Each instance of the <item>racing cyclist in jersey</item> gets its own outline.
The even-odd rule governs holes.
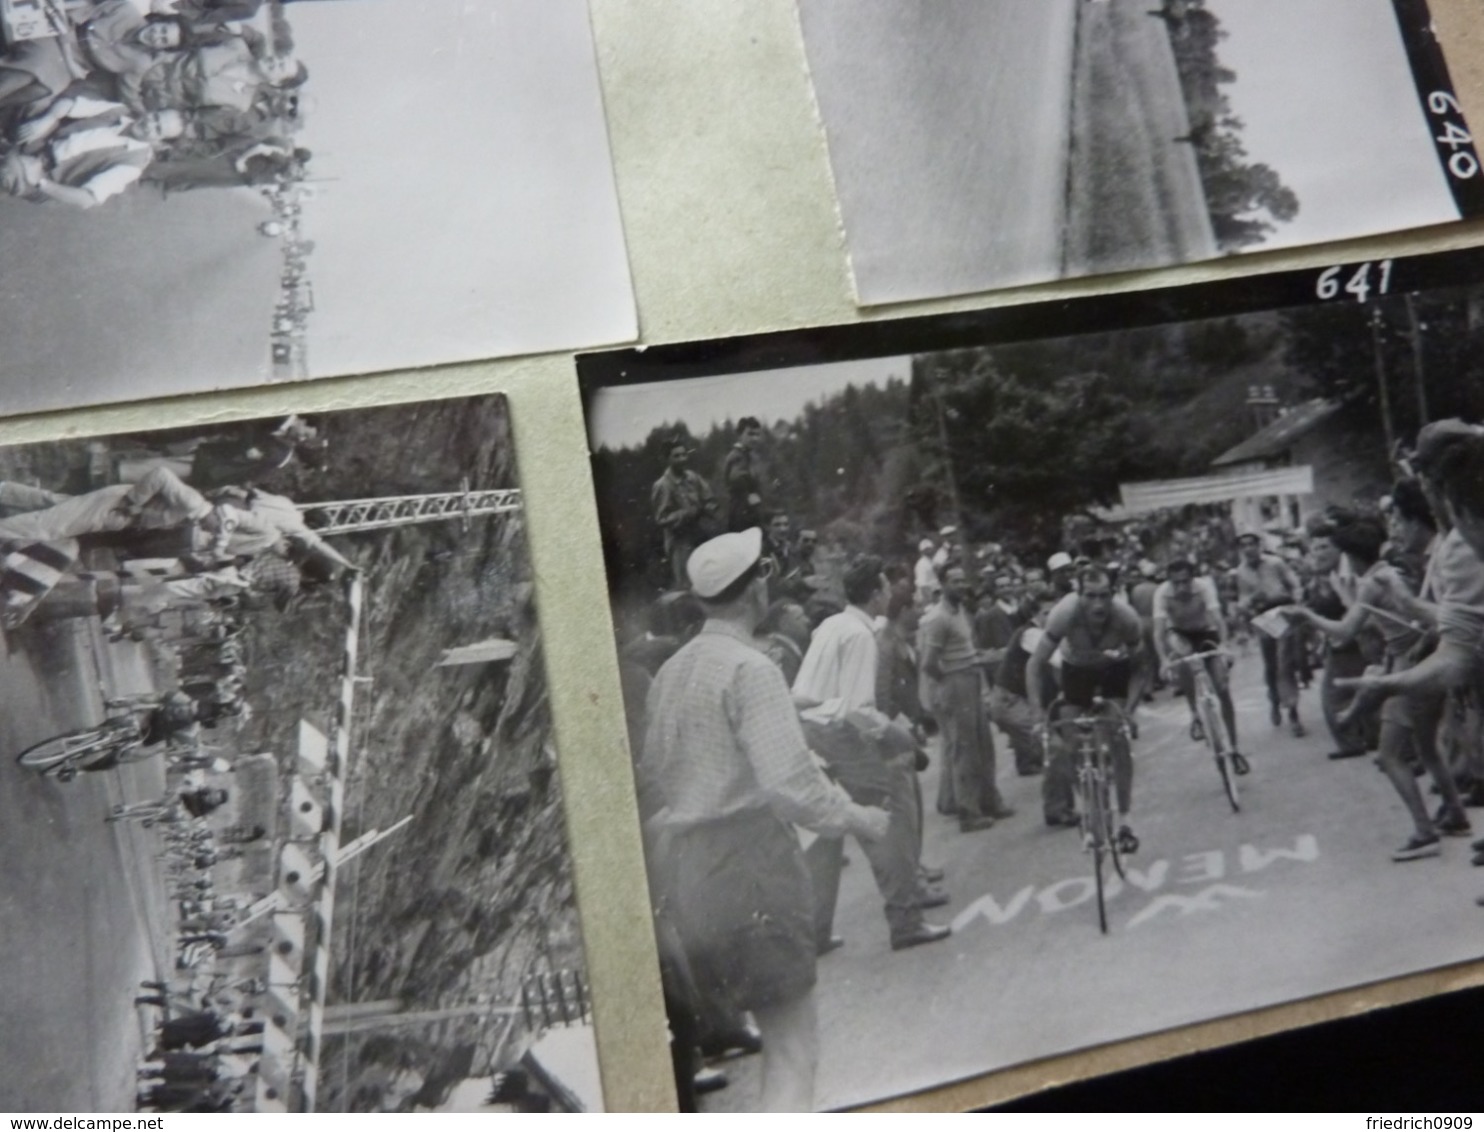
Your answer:
[[[188,739],[198,734],[202,714],[199,702],[180,690],[174,690],[159,697],[158,701],[148,701],[127,705],[127,710],[110,718],[108,725],[139,738],[137,743],[116,743],[100,753],[100,757],[89,761],[77,769],[92,771],[111,769],[118,764],[122,756],[134,746],[147,748],[181,738]]]
[[[1082,568],[1073,590],[1054,605],[1026,670],[1027,697],[1035,720],[1046,722],[1046,707],[1041,694],[1043,675],[1055,651],[1061,649],[1061,696],[1064,703],[1083,712],[1093,712],[1095,698],[1112,702],[1123,710],[1132,737],[1138,736],[1133,714],[1143,686],[1142,671],[1145,664],[1142,621],[1129,604],[1114,597],[1112,579],[1102,567],[1091,565]],[[1117,838],[1121,853],[1136,853],[1139,844],[1129,824],[1133,785],[1133,762],[1127,739],[1121,729],[1113,743],[1112,760],[1120,823]],[[1063,801],[1070,811],[1073,770],[1066,745],[1053,739],[1046,768],[1048,811]]]
[[[1213,578],[1196,578],[1195,567],[1187,559],[1177,558],[1164,568],[1167,579],[1154,592],[1154,646],[1165,679],[1179,679],[1180,691],[1190,709],[1190,737],[1199,743],[1207,737],[1195,704],[1195,675],[1188,664],[1177,664],[1178,659],[1199,652],[1226,652],[1227,633],[1226,620],[1221,614],[1221,598]],[[1232,704],[1231,681],[1226,677],[1230,666],[1225,655],[1205,657],[1204,664],[1221,703],[1221,718],[1231,739],[1232,769],[1243,775],[1251,769],[1237,747],[1237,710]]]

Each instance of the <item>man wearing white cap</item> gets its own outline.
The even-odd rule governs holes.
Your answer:
[[[1076,587],[1074,575],[1075,564],[1071,556],[1063,551],[1058,551],[1050,556],[1047,562],[1047,569],[1050,583],[1058,596],[1064,596],[1071,593]]]
[[[954,537],[957,533],[957,527],[952,525],[942,527],[939,533],[941,542],[933,556],[933,564],[939,575],[951,564],[957,560],[957,548],[954,543]]]
[[[739,1010],[753,1010],[763,1037],[762,1110],[807,1111],[813,1107],[813,1080],[819,1052],[814,997],[816,954],[813,898],[809,877],[790,822],[827,836],[878,839],[888,830],[885,811],[856,804],[820,771],[808,751],[791,695],[777,668],[753,643],[753,632],[768,605],[760,528],[713,537],[694,551],[686,565],[692,588],[708,615],[700,632],[659,669],[648,697],[646,733],[638,785],[653,805],[655,897],[668,905],[697,984]]]

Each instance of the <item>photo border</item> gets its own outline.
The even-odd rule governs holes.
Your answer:
[[[1447,251],[1357,260],[1136,291],[1095,294],[970,311],[816,327],[579,354],[576,363],[585,421],[590,420],[595,400],[605,389],[725,375],[1105,333],[1171,323],[1359,301],[1344,286],[1364,273],[1374,295],[1385,264],[1388,297],[1471,284],[1484,287],[1484,245]],[[1223,1048],[1327,1023],[1359,1041],[1356,1015],[1426,999],[1441,1020],[1469,988],[1484,987],[1484,947],[1481,957],[1273,1004],[1030,1061],[860,1105],[856,1110],[885,1112],[962,1111],[1000,1104],[1054,1088],[1211,1051],[1231,1063],[1253,1053]],[[1366,1049],[1363,1056],[1404,1056],[1389,1046]],[[1467,1050],[1459,1049],[1457,1068],[1465,1072]],[[590,435],[589,454],[596,475],[597,452]],[[1305,1097],[1294,1096],[1293,1105],[1305,1107]]]

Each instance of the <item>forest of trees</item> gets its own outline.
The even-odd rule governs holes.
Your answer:
[[[1346,303],[1293,311],[1282,316],[1286,364],[1306,374],[1316,393],[1340,401],[1353,422],[1383,423],[1389,418],[1393,436],[1410,441],[1423,421],[1457,416],[1472,421],[1484,420],[1484,290],[1461,288],[1385,297],[1368,304]],[[1386,412],[1382,412],[1382,389],[1386,391]]]
[[[1233,252],[1262,242],[1276,230],[1275,224],[1290,221],[1299,213],[1299,199],[1269,164],[1251,161],[1240,137],[1245,124],[1234,112],[1222,87],[1236,81],[1236,73],[1221,65],[1216,48],[1226,34],[1217,16],[1206,8],[1204,0],[1163,0],[1162,7],[1150,13],[1164,19],[1174,53],[1190,121],[1189,141],[1195,153],[1207,199],[1207,206],[1220,248]]]
[[[1118,502],[1119,483],[1209,473],[1213,459],[1255,431],[1247,393],[1252,385],[1271,387],[1286,406],[1321,395],[1339,401],[1358,435],[1380,436],[1379,373],[1384,373],[1395,436],[1410,440],[1423,414],[1484,419],[1484,289],[1388,297],[1370,304],[1346,303],[919,355],[904,374],[882,386],[849,387],[793,419],[768,423],[763,452],[769,470],[770,502],[788,511],[796,527],[814,527],[827,544],[903,557],[921,536],[949,523],[962,526],[973,540],[1000,540],[1035,555],[1059,548],[1065,518]],[[657,424],[641,447],[599,450],[593,458],[610,570],[620,588],[657,592],[664,582],[660,537],[650,514],[649,488],[664,469],[668,441],[678,433],[697,449],[691,466],[710,480],[722,498],[721,468],[736,430],[730,421],[697,438],[683,426]],[[1411,338],[1414,317],[1419,333],[1417,350]]]

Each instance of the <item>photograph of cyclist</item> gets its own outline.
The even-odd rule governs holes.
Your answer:
[[[1027,668],[1026,679],[1031,712],[1043,720],[1050,706],[1041,702],[1041,681],[1053,654],[1060,652],[1061,701],[1082,711],[1093,710],[1102,700],[1123,711],[1130,724],[1129,738],[1138,738],[1133,718],[1142,690],[1144,664],[1142,621],[1132,607],[1116,597],[1109,571],[1089,564],[1077,574],[1076,589],[1054,605]],[[1112,749],[1119,821],[1117,835],[1122,853],[1135,854],[1139,843],[1129,824],[1134,778],[1133,756],[1127,739],[1121,736]],[[1052,743],[1043,782],[1044,807],[1048,813],[1070,811],[1072,769],[1065,744]]]
[[[509,410],[502,394],[0,447],[0,849],[13,866],[0,877],[0,1111],[424,1111],[486,1107],[500,1073],[530,1072],[522,1104],[549,1109],[602,1108],[586,972]],[[180,1018],[204,1009],[256,1019],[234,1045],[202,1048],[182,1082],[171,1038]]]
[[[291,0],[9,0],[0,7],[0,259],[7,264],[0,307],[0,405],[15,414],[630,341],[636,334],[636,316],[588,8],[584,0],[359,0],[341,4]]]
[[[1196,653],[1219,651],[1224,655],[1197,661],[1206,668],[1219,699],[1234,768],[1238,774],[1248,773],[1249,766],[1238,745],[1236,715],[1227,677],[1232,659],[1228,651],[1228,631],[1215,581],[1208,577],[1195,578],[1195,567],[1188,559],[1176,558],[1165,564],[1166,579],[1153,591],[1153,642],[1164,681],[1178,683],[1190,709],[1190,737],[1198,742],[1207,738],[1196,707],[1195,680],[1187,664],[1176,663]]]
[[[1434,146],[1424,93],[1437,89],[1414,63],[1417,44],[1428,36],[1428,12],[1405,0],[947,0],[905,5],[877,0],[797,0],[810,74],[829,151],[857,296],[863,304],[891,303],[1324,242],[1475,215],[1469,199],[1455,199],[1447,158],[1462,151],[1456,170],[1467,181],[1479,170],[1466,130],[1459,129],[1451,152]],[[1369,169],[1361,184],[1344,170]]]
[[[850,627],[858,733],[806,734],[825,764],[863,763],[886,734],[865,721],[891,713],[914,742],[915,839],[908,847],[934,928],[932,946],[893,949],[873,871],[853,848],[811,879],[829,931],[816,933],[813,1108],[844,1108],[1149,1035],[1275,1009],[1291,1026],[1310,1021],[1317,995],[1341,1014],[1409,975],[1477,961],[1484,840],[1469,808],[1484,804],[1484,730],[1478,697],[1484,565],[1484,261],[1477,251],[1015,308],[587,356],[579,361],[615,637],[622,663],[640,798],[663,798],[677,786],[645,755],[655,707],[641,691],[713,626],[676,578],[664,528],[647,505],[675,444],[685,444],[688,471],[721,499],[740,420],[758,423],[749,451],[769,472],[768,506],[816,533],[809,572],[768,599],[791,606],[786,650],[771,619],[756,645],[781,660],[825,649],[837,626]],[[697,1092],[722,1068],[730,1084],[695,1100],[703,1111],[753,1111],[771,1103],[751,1059],[716,1060],[726,1039],[694,1042],[680,1082]],[[730,979],[703,958],[694,999],[731,1035]],[[796,713],[841,713],[843,691],[794,685]],[[809,815],[790,819],[789,783],[760,794],[817,857]],[[855,589],[853,566],[886,577],[888,625]],[[964,791],[1012,812],[1001,819],[964,821]],[[700,884],[695,916],[714,912],[713,890]],[[1224,1031],[1230,1041],[1251,1035],[1245,1016]],[[706,751],[741,750],[710,731]],[[731,697],[711,702],[720,729]]]

